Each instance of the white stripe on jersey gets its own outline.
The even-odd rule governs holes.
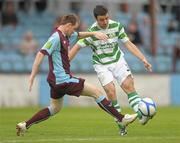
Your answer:
[[[99,60],[103,63],[106,63],[111,61],[115,59],[116,59],[116,57],[118,53],[118,51],[116,51],[115,55],[111,57],[100,58],[102,59]]]
[[[97,22],[96,22],[91,26],[89,30],[92,31],[97,31],[102,32],[108,35],[109,37],[107,41],[99,40],[93,37],[86,38],[86,41],[92,45],[93,45],[97,48],[93,48],[93,63],[99,63],[98,60],[102,63],[100,64],[108,64],[112,62],[112,63],[116,61],[122,56],[123,56],[123,54],[119,47],[117,49],[117,45],[119,45],[119,39],[124,43],[125,42],[129,39],[128,38],[122,25],[119,23],[115,21],[111,20],[109,20],[109,26],[107,29],[103,29],[98,26]],[[77,43],[81,46],[85,46],[86,44],[82,41],[81,41]],[[120,52],[120,57],[119,56],[118,52],[119,54]],[[121,36],[122,39],[120,39]],[[122,36],[120,35],[123,34]],[[105,55],[102,55],[103,54]]]
[[[118,41],[118,37],[117,36],[109,39],[106,40],[108,41],[98,40],[93,42],[94,45],[98,47],[98,46],[107,44],[117,42]]]

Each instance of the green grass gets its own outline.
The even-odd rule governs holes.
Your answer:
[[[136,121],[128,127],[128,135],[123,137],[118,135],[118,129],[112,118],[99,109],[95,108],[65,108],[59,113],[55,116],[39,124],[32,126],[25,135],[21,137],[17,137],[15,131],[15,125],[20,121],[27,119],[33,115],[40,108],[36,107],[30,108],[0,108],[0,143],[49,143],[180,143],[180,107],[169,107],[159,108],[156,115],[146,126],[142,126]],[[123,112],[131,112],[128,108]]]

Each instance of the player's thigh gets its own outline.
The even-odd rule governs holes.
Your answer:
[[[117,81],[120,86],[122,85],[122,84],[130,74],[132,76],[130,69],[128,65],[123,57],[121,57],[121,58],[116,64],[112,72],[113,72],[113,75],[114,77]]]
[[[81,95],[85,96],[89,96],[91,97],[98,98],[101,94],[102,96],[102,93],[100,89],[94,85],[86,82],[84,82],[84,87],[81,93]]]
[[[108,71],[108,66],[106,65],[94,65],[94,68],[97,74],[99,80],[102,86],[104,86],[113,81],[113,75],[111,71],[109,69]]]

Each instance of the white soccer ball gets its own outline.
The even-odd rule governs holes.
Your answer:
[[[140,113],[144,116],[149,117],[153,117],[156,113],[156,106],[154,101],[150,98],[142,98],[138,105],[138,109]]]

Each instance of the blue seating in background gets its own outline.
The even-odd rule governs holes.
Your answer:
[[[155,58],[155,65],[156,63],[155,68],[156,68],[155,71],[160,73],[171,72],[172,68],[172,58],[171,57],[163,56],[159,56]]]
[[[0,68],[2,72],[11,72],[12,70],[12,63],[10,61],[6,60],[7,61],[0,62]]]
[[[16,60],[16,62],[14,62],[12,66],[12,70],[16,72],[20,72],[27,71],[25,68],[25,64],[20,60]]]
[[[18,53],[19,43],[20,43],[25,32],[29,30],[32,30],[34,36],[39,44],[39,48],[41,48],[51,34],[54,22],[56,17],[53,14],[46,11],[46,12],[39,14],[35,13],[24,13],[18,12],[19,21],[19,25],[15,28],[11,26],[5,26],[0,29],[0,45],[3,49],[0,49],[0,72],[30,72],[32,68],[32,65],[34,61],[35,55],[23,56]],[[158,39],[157,57],[152,57],[148,51],[150,46],[150,40],[148,28],[143,29],[143,21],[145,16],[149,16],[147,14],[142,12],[137,14],[137,18],[138,26],[143,35],[144,47],[139,47],[142,52],[153,66],[153,70],[156,72],[170,72],[172,69],[172,54],[174,45],[177,41],[178,37],[180,38],[180,33],[175,32],[169,33],[167,31],[167,27],[169,20],[173,18],[170,14],[166,13],[157,15],[157,35]],[[92,52],[90,48],[82,48],[75,58],[71,63],[71,70],[74,72],[86,72],[86,73],[94,71],[92,64]],[[125,59],[127,60],[128,64],[133,72],[143,73],[146,71],[142,63],[135,57],[125,48],[124,49],[122,43],[120,46],[125,54]],[[121,22],[123,25],[127,27],[129,23],[132,19],[132,14],[130,13],[117,12],[115,16],[116,20]],[[88,11],[82,10],[79,14],[82,22],[90,26],[94,21],[93,15],[90,15]],[[49,68],[47,58],[42,64],[41,69],[42,72],[47,72]],[[177,71],[180,72],[180,62],[177,62]]]
[[[180,60],[178,61],[177,62],[176,67],[176,71],[179,72],[180,72]]]
[[[118,12],[117,12],[115,17],[117,21],[118,21],[124,25],[122,26],[127,26],[131,20],[132,19],[132,15],[130,13]]]
[[[90,25],[94,23],[94,20],[92,15],[89,15],[91,14],[87,11],[83,10],[82,12],[81,10],[79,15],[80,15],[81,22],[86,24],[90,26]]]

